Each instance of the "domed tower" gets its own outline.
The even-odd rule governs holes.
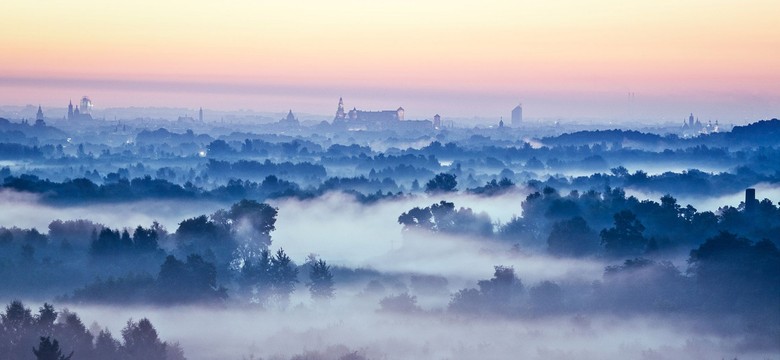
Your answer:
[[[44,120],[44,114],[43,114],[41,106],[39,105],[36,116],[36,121],[40,121]]]
[[[284,121],[288,123],[298,123],[298,120],[294,115],[290,109],[287,115],[283,120]]]
[[[396,110],[397,120],[402,121],[404,120],[404,111],[403,107],[400,107]]]

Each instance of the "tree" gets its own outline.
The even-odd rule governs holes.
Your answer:
[[[122,331],[122,335],[124,342],[123,348],[127,354],[129,359],[136,360],[166,360],[166,349],[167,345],[161,341],[155,328],[146,317],[136,323],[131,320],[127,322],[126,326]]]
[[[417,305],[417,297],[404,292],[398,295],[385,297],[380,302],[381,307],[380,311],[387,312],[410,313],[418,312],[423,310]]]
[[[578,216],[571,219],[557,222],[554,224],[547,240],[548,248],[548,252],[554,255],[579,257],[588,255],[594,253],[598,247],[598,236],[587,224],[585,220]]]
[[[426,183],[425,190],[428,193],[433,193],[452,192],[456,190],[457,183],[456,179],[456,175],[444,173],[440,173]]]
[[[494,266],[494,276],[489,280],[481,280],[477,283],[481,294],[487,304],[491,305],[493,309],[498,311],[507,310],[510,306],[513,299],[523,290],[523,286],[521,280],[515,276],[514,267],[500,266]]]
[[[475,313],[479,312],[483,304],[481,295],[478,289],[471,288],[463,289],[457,292],[453,296],[447,308],[451,311],[462,313]]]
[[[295,290],[295,285],[298,281],[297,277],[298,273],[298,269],[293,265],[291,260],[281,247],[271,260],[271,265],[270,269],[273,286],[273,291],[276,296],[280,306],[284,308],[289,304],[289,300],[290,294]]]
[[[622,210],[614,215],[614,227],[602,230],[600,234],[602,239],[602,242],[608,254],[614,257],[631,256],[637,255],[644,251],[648,241],[642,234],[645,229],[641,222],[637,219],[635,214],[629,210]]]
[[[320,259],[312,263],[310,273],[309,275],[311,282],[307,284],[309,288],[312,298],[316,300],[325,300],[334,296],[333,277],[329,267],[324,260]]]
[[[153,251],[158,249],[158,234],[156,230],[152,228],[146,229],[138,225],[133,234],[133,244],[136,249],[140,251]]]
[[[38,349],[33,348],[33,352],[37,360],[70,360],[73,354],[73,352],[67,356],[63,355],[60,349],[58,341],[56,339],[52,340],[48,337],[40,337],[40,341]]]
[[[116,339],[114,339],[111,333],[108,329],[105,329],[100,331],[96,338],[95,343],[95,349],[94,354],[96,359],[114,359],[119,358],[121,345]]]
[[[93,345],[93,335],[87,329],[77,314],[63,310],[59,318],[57,330],[54,335],[62,341],[63,347],[72,350],[80,358],[89,358],[94,350]]]
[[[544,281],[539,284],[530,288],[529,292],[530,302],[533,309],[539,313],[546,313],[560,310],[563,306],[564,295],[560,286],[553,282],[549,281]]]
[[[45,304],[39,309],[39,313],[35,319],[37,325],[41,330],[49,332],[53,330],[54,323],[57,318],[58,314],[52,305],[47,303],[43,303]]]
[[[268,247],[271,243],[270,232],[274,231],[277,213],[277,209],[267,204],[258,202],[254,200],[243,199],[237,203],[233,204],[228,211],[221,210],[212,215],[212,218],[215,222],[231,229],[234,234],[240,234],[258,243],[263,247]]]
[[[272,289],[273,283],[271,273],[271,255],[268,249],[263,249],[257,254],[244,259],[240,259],[240,263],[235,264],[235,268],[238,272],[238,282],[240,286],[247,294],[251,303],[264,304],[272,293]]]

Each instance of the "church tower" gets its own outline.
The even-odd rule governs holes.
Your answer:
[[[70,102],[69,100],[68,110],[67,120],[73,120],[74,112],[74,108],[71,100]]]
[[[39,105],[36,116],[36,121],[43,121],[44,119],[44,114],[43,114],[41,106]]]
[[[343,99],[340,96],[339,100],[337,112],[334,120],[342,120],[346,118],[346,113],[344,109]]]

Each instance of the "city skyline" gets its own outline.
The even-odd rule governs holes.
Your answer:
[[[267,111],[292,107],[308,113],[328,114],[336,97],[345,96],[367,108],[382,108],[388,104],[404,104],[410,118],[422,118],[444,112],[450,117],[505,116],[512,104],[523,101],[527,118],[588,117],[614,120],[637,118],[672,121],[691,111],[727,121],[772,117],[780,111],[780,91],[773,85],[780,81],[780,30],[772,26],[773,14],[780,12],[779,3],[758,0],[745,3],[686,1],[671,4],[556,1],[544,3],[494,1],[479,5],[462,2],[395,2],[388,4],[341,1],[333,3],[302,2],[292,5],[234,1],[229,5],[184,2],[112,4],[80,0],[70,1],[3,3],[0,10],[16,15],[1,25],[0,44],[5,51],[0,61],[0,89],[7,104],[60,104],[63,93],[91,94],[102,107],[141,106],[180,106]]]

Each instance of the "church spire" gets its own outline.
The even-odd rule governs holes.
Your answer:
[[[336,119],[345,119],[346,117],[346,113],[344,109],[344,106],[342,97],[340,97],[339,100],[337,112],[335,118]]]

